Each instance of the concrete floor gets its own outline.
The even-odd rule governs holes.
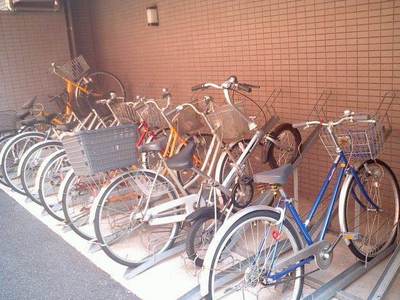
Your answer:
[[[123,276],[126,270],[124,267],[114,262],[110,259],[101,251],[93,252],[89,251],[91,245],[79,237],[71,231],[65,233],[61,225],[49,216],[43,216],[41,208],[37,205],[31,202],[26,202],[23,196],[11,192],[8,188],[3,188],[10,196],[39,220],[46,225],[82,254],[95,265],[107,273],[111,276],[110,282],[116,281],[142,299],[177,299],[188,291],[198,285],[198,279],[199,271],[193,266],[191,262],[187,261],[183,253],[163,262],[130,280],[126,280]],[[327,281],[353,264],[356,260],[347,248],[344,243],[340,243],[335,251],[332,265],[328,270],[315,272],[311,276],[323,282]],[[347,288],[346,292],[357,297],[357,299],[367,299],[368,295],[375,284],[385,265],[384,261],[359,280]],[[386,299],[399,299],[400,283],[400,277],[395,281],[388,294]],[[304,296],[310,294],[314,289],[306,285],[304,292]],[[310,204],[306,201],[301,203],[301,209],[305,209]],[[329,238],[335,238],[331,234]],[[62,249],[59,255],[63,255]]]
[[[9,300],[16,299],[137,299],[131,292],[110,278],[108,274],[100,270],[72,247],[29,213],[4,192],[0,190],[0,244],[0,298]]]

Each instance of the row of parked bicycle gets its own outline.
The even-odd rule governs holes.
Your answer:
[[[295,124],[280,123],[278,117],[263,109],[257,118],[247,116],[243,109],[245,103],[236,100],[237,96],[253,101],[248,95],[256,86],[240,82],[234,75],[221,84],[205,83],[192,87],[193,92],[216,88],[223,93],[226,104],[219,104],[209,95],[172,107],[170,91],[164,90],[161,99],[138,98],[128,102],[122,83],[113,75],[106,72],[91,73],[83,58],[79,57],[61,67],[53,64],[53,71],[67,83],[67,93],[52,99],[62,104],[63,112],[58,114],[48,113],[34,101],[25,104],[21,113],[2,112],[12,120],[0,127],[4,134],[0,140],[1,182],[40,205],[52,216],[92,243],[97,243],[112,260],[129,267],[137,267],[176,245],[185,242],[187,257],[203,270],[200,279],[202,295],[210,298],[231,297],[298,298],[302,295],[306,265],[311,264],[317,269],[325,269],[331,264],[333,250],[343,238],[355,256],[367,262],[395,242],[399,217],[399,185],[393,172],[387,164],[377,158],[391,130],[387,113],[396,96],[394,92],[386,94],[391,100],[383,110],[380,104],[374,116],[347,111],[336,121],[321,120]],[[298,128],[318,127],[323,144],[333,159],[333,163],[311,209],[304,220],[283,188],[293,171],[293,166],[303,151],[301,135]],[[339,214],[340,232],[334,242],[327,241],[326,235],[337,207]],[[336,170],[338,174],[331,199],[323,201]],[[11,134],[16,118],[21,119],[19,128]],[[325,216],[317,222],[313,219],[319,210]]]

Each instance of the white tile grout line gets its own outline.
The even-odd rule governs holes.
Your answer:
[[[114,280],[130,291],[136,296],[142,299],[158,299],[161,295],[163,299],[176,299],[183,294],[197,285],[198,281],[196,271],[186,265],[181,255],[177,256],[159,264],[151,269],[141,274],[130,280],[126,280],[123,276],[127,268],[111,260],[102,250],[93,253],[89,252],[90,243],[80,237],[72,231],[66,232],[63,231],[64,224],[59,222],[48,215],[44,217],[42,214],[43,208],[32,201],[26,201],[26,197],[11,190],[11,189],[0,184],[0,188],[25,209],[49,228],[88,259],[96,266],[100,269],[105,272]],[[155,289],[155,282],[157,282],[157,288]],[[173,276],[170,275],[173,270]]]

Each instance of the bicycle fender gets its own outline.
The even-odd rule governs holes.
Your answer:
[[[1,150],[0,155],[1,160],[0,163],[1,163],[2,160],[4,155],[5,155],[5,151],[8,147],[11,144],[16,140],[20,139],[21,138],[29,136],[36,137],[42,137],[46,138],[46,136],[44,133],[38,132],[34,132],[28,131],[30,132],[26,132],[20,133],[10,138],[4,145]]]
[[[215,213],[214,207],[202,207],[197,209],[192,213],[190,214],[186,217],[185,222],[193,222],[203,217],[208,217],[212,216],[213,217]],[[219,216],[221,215],[219,211],[217,211],[217,215]]]
[[[53,140],[46,140],[35,144],[26,151],[23,154],[18,165],[17,174],[17,176],[21,176],[22,174],[22,162],[24,162],[25,161],[27,156],[30,155],[31,151],[34,147],[36,148],[45,147],[46,145],[51,146],[58,146],[62,147],[62,143],[61,141]]]
[[[208,279],[211,268],[212,260],[221,239],[234,223],[244,216],[255,211],[259,211],[268,210],[276,212],[282,214],[283,210],[276,208],[263,205],[256,205],[247,207],[241,210],[229,218],[224,222],[218,231],[217,231],[208,248],[204,259],[203,268],[200,274],[199,280],[200,284],[200,292],[202,297],[206,297],[209,293],[208,286]],[[281,214],[279,221],[284,219]]]
[[[61,155],[65,155],[65,151],[64,149],[60,149],[53,153],[51,155],[44,159],[40,166],[38,170],[37,175],[35,179],[34,191],[37,193],[39,192],[40,186],[40,182],[43,175],[44,170],[48,162],[52,160],[53,158],[58,156]]]
[[[61,182],[60,186],[58,190],[58,194],[57,195],[58,201],[64,201],[64,197],[66,193],[65,189],[66,189],[67,182],[69,181],[72,176],[75,176],[74,171],[71,166],[71,169],[67,171],[67,172],[64,178]]]
[[[339,196],[338,213],[340,229],[341,233],[346,231],[345,225],[344,214],[339,213],[344,210],[345,203],[347,191],[350,187],[351,180],[352,178],[352,174],[350,173],[348,174],[347,174],[342,184]],[[346,239],[342,239],[345,241],[346,245],[350,245],[350,240]]]

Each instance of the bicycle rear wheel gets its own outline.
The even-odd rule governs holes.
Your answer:
[[[153,258],[154,255],[161,253],[172,246],[177,236],[180,227],[180,223],[171,223],[160,225],[151,224],[142,218],[143,210],[147,203],[151,207],[176,199],[178,195],[173,184],[163,177],[149,170],[139,170],[122,174],[114,179],[99,195],[94,222],[96,236],[104,251],[110,258],[119,263],[131,267],[135,267],[144,262]]]
[[[343,189],[341,195],[339,209],[339,219],[342,232],[351,232],[356,234],[355,238],[351,240],[345,240],[349,248],[356,257],[363,261],[370,260],[390,246],[395,241],[399,219],[399,186],[396,178],[392,170],[387,164],[380,160],[367,160],[358,168],[357,173],[370,198],[380,209],[376,210],[367,200],[361,191],[353,176],[343,185]]]
[[[269,210],[257,210],[243,215],[237,221],[227,228],[221,228],[221,232],[212,243],[217,246],[211,248],[216,250],[209,258],[207,253],[204,269],[208,280],[207,281],[208,299],[218,299],[226,297],[234,299],[252,299],[257,296],[257,299],[300,299],[302,292],[304,280],[304,267],[300,267],[283,277],[274,281],[271,276],[283,270],[275,270],[274,266],[282,259],[289,257],[299,251],[302,246],[301,240],[297,232],[286,218],[281,225],[272,225],[279,220],[279,213]]]

